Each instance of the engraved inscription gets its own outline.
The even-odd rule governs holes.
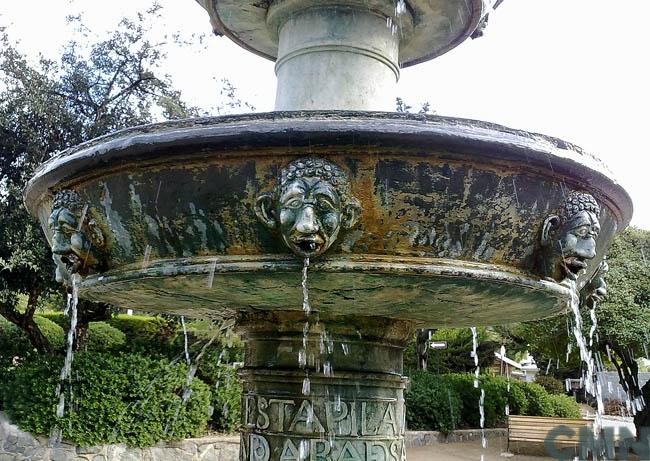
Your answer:
[[[244,397],[243,423],[245,432],[250,433],[248,452],[243,459],[251,461],[263,460],[267,452],[273,453],[282,461],[404,461],[406,457],[403,439],[405,428],[403,400],[397,398],[342,400],[333,401],[322,397],[277,399],[266,396],[249,394]]]

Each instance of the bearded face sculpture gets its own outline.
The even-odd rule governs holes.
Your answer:
[[[326,160],[315,158],[307,158],[294,161],[281,171],[272,194],[262,194],[257,198],[255,206],[256,213],[261,222],[271,229],[278,230],[286,246],[295,254],[303,258],[320,256],[334,243],[342,229],[349,229],[355,224],[362,209],[357,199],[350,195],[347,175],[336,165]]]

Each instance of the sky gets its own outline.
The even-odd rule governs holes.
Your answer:
[[[491,16],[485,35],[477,40],[469,40],[441,57],[402,71],[397,94],[413,106],[428,101],[437,114],[483,120],[558,137],[579,145],[603,160],[632,197],[634,204],[633,224],[650,230],[650,151],[645,135],[650,129],[650,39],[647,33],[647,19],[650,15],[650,0],[506,0]],[[157,26],[162,31],[180,31],[185,34],[206,33],[208,38],[203,47],[170,50],[165,69],[188,101],[202,106],[219,104],[220,78],[227,78],[237,87],[240,98],[251,103],[260,111],[273,110],[276,82],[272,63],[243,50],[227,39],[212,36],[207,13],[193,0],[159,0],[165,15]],[[47,0],[39,3],[3,0],[0,4],[0,26],[8,26],[7,31],[23,52],[35,56],[39,53],[55,58],[70,33],[64,17],[84,11],[86,25],[98,35],[114,26],[121,16],[144,10],[151,4],[151,0],[113,0],[107,3],[88,0]]]

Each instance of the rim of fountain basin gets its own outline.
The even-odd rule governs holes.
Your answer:
[[[414,21],[408,27],[409,33],[400,46],[400,67],[409,67],[435,58],[451,50],[462,43],[474,32],[485,13],[483,0],[457,0],[451,7],[448,0],[409,0],[406,4],[408,16]],[[272,60],[277,59],[278,45],[277,32],[267,24],[270,1],[246,0],[239,2],[212,0],[197,0],[209,13],[213,32],[218,36],[225,36],[243,48],[259,56]],[[373,0],[330,0],[329,3],[338,5],[357,4],[368,5],[380,11],[385,10],[388,2]],[[465,12],[465,16],[458,15],[461,9]],[[432,28],[437,28],[437,34],[432,33]],[[314,3],[305,0],[305,4]],[[446,16],[442,12],[450,12]],[[438,34],[443,34],[442,40]]]
[[[313,272],[310,288],[315,294],[319,289],[319,281],[313,278],[325,275],[329,281],[332,276],[362,274],[380,275],[390,277],[417,277],[422,281],[427,278],[438,280],[467,280],[501,286],[506,290],[523,290],[519,293],[532,292],[554,306],[543,308],[543,315],[534,314],[535,319],[556,315],[565,310],[570,289],[562,284],[537,278],[514,268],[500,265],[469,261],[449,260],[444,258],[365,255],[330,255],[318,259],[311,264]],[[299,288],[298,279],[303,262],[290,255],[261,254],[201,257],[153,260],[144,268],[139,264],[130,264],[104,273],[87,276],[80,284],[80,293],[84,299],[127,305],[129,301],[123,298],[123,294],[130,296],[139,289],[137,284],[155,285],[157,280],[179,279],[179,283],[186,287],[204,287],[207,275],[214,277],[244,275],[292,274],[296,276],[296,283],[287,285]],[[396,310],[393,302],[390,307],[376,305],[366,312],[366,316],[385,317],[412,321],[421,326],[464,326],[476,324],[477,318],[485,316],[485,312],[501,311],[504,307],[500,299],[495,299],[494,305],[481,304],[479,310],[465,313],[466,317],[456,315],[453,320],[440,320],[438,311],[432,312],[411,308],[412,301]],[[206,309],[212,309],[214,317],[229,318],[243,311],[275,310],[268,306],[251,306],[242,301],[238,305],[233,300],[211,297],[202,291],[180,290],[185,292],[184,299],[176,299],[173,312],[188,316],[205,315]],[[178,298],[178,289],[160,287],[147,292],[147,302],[137,298],[132,305],[145,308],[162,304],[161,299],[169,297],[171,292]],[[520,315],[513,320],[512,314],[506,315],[508,322],[530,320],[533,310],[516,308]],[[321,306],[324,312],[334,315],[342,315],[350,308],[343,306],[339,309],[328,303]],[[297,304],[291,311],[302,312],[302,307]],[[490,324],[496,325],[503,322],[496,321]],[[258,289],[270,289],[267,285]]]
[[[468,119],[431,115],[352,111],[288,111],[186,119],[127,128],[89,141],[62,151],[40,166],[26,187],[24,195],[26,207],[35,217],[42,201],[49,200],[50,191],[72,186],[99,176],[133,167],[137,161],[138,167],[187,159],[188,155],[194,160],[211,157],[217,152],[242,154],[244,150],[257,149],[256,156],[264,156],[263,148],[291,147],[292,151],[301,148],[366,146],[374,148],[435,148],[459,155],[465,155],[473,161],[501,161],[522,162],[522,167],[562,177],[570,183],[574,179],[589,183],[615,215],[618,229],[624,229],[631,219],[633,206],[630,197],[611,172],[599,159],[573,144],[551,136],[509,128],[498,124]]]

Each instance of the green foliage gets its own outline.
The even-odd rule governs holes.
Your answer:
[[[39,315],[35,315],[34,320],[36,324],[47,339],[53,351],[61,351],[65,346],[66,341],[64,329],[56,323],[46,318]]]
[[[411,375],[411,385],[406,397],[408,427],[413,430],[439,430],[445,432],[458,428],[480,428],[479,402],[481,389],[474,386],[475,375],[466,373],[439,375],[427,372],[416,372]],[[507,418],[505,409],[507,404],[510,414],[534,416],[561,417],[572,418],[581,416],[579,406],[572,397],[548,394],[540,385],[511,379],[509,392],[507,378],[485,374],[480,376],[479,383],[485,392],[484,407],[486,428],[506,426]]]
[[[23,204],[22,192],[37,166],[54,154],[71,146],[118,129],[164,119],[181,118],[197,114],[196,110],[186,107],[160,67],[165,55],[162,42],[149,40],[149,31],[159,18],[159,6],[154,6],[145,14],[139,14],[135,20],[125,18],[103,39],[93,39],[82,26],[79,18],[72,20],[81,33],[75,41],[68,42],[59,62],[42,58],[34,63],[21,53],[9,36],[0,27],[0,217],[0,314],[26,331],[34,347],[42,351],[49,349],[39,330],[31,321],[40,298],[61,290],[54,278],[55,268],[49,246],[39,225],[29,214]],[[29,296],[28,309],[22,312],[18,306],[18,298],[21,294]]]
[[[233,433],[239,429],[241,418],[241,397],[242,385],[241,381],[237,375],[237,371],[231,366],[227,365],[220,365],[216,376],[214,376],[214,383],[212,386],[212,391],[211,404],[214,410],[211,420],[212,429],[222,432]]]
[[[88,329],[88,336],[85,343],[86,350],[93,351],[105,351],[118,350],[124,347],[126,343],[126,336],[124,333],[105,322],[90,322]]]
[[[0,317],[0,381],[4,380],[1,374],[1,370],[11,367],[15,357],[22,358],[34,352],[33,348],[27,337],[19,328]],[[2,402],[0,397],[0,408]]]
[[[551,394],[549,397],[551,405],[553,409],[553,416],[564,418],[581,419],[581,415],[580,408],[575,399],[567,395]]]
[[[62,311],[45,311],[38,314],[40,316],[48,319],[65,329],[68,327],[69,321]]]
[[[448,342],[446,349],[428,351],[428,370],[441,374],[447,373],[470,372],[475,368],[474,361],[468,352],[472,350],[472,336],[470,328],[442,328],[437,330],[431,335],[432,340]],[[479,343],[478,351],[479,365],[483,368],[489,367],[494,359],[494,350],[498,349],[500,339],[492,332],[484,328],[478,328],[477,332]],[[416,358],[416,342],[415,337],[407,348],[404,355],[404,364],[407,369],[416,369],[417,365]]]
[[[24,331],[0,317],[0,361],[11,362],[15,357],[24,358],[34,353],[34,349]],[[65,337],[64,330],[55,323],[44,317],[37,315],[34,318],[36,323],[52,346],[54,350],[62,350],[65,345]]]
[[[535,379],[535,383],[539,384],[541,386],[550,394],[561,395],[565,393],[565,386],[563,382],[556,378],[552,376],[548,375],[540,375],[538,374]]]
[[[161,354],[166,355],[172,354],[180,350],[178,345],[174,345],[174,341],[177,335],[177,324],[173,321],[164,318],[160,316],[134,315],[128,315],[120,314],[113,317],[107,321],[109,325],[119,330],[125,334],[126,338],[125,350],[132,352],[141,352],[150,354],[154,351]]]
[[[91,353],[78,353],[75,358],[71,384],[74,391],[72,398],[72,411],[68,410],[58,424],[63,430],[63,439],[79,445],[88,446],[109,442],[114,443],[124,442],[131,446],[150,446],[161,440],[172,440],[200,436],[205,430],[208,418],[210,392],[208,386],[196,377],[191,386],[192,393],[186,406],[182,404],[183,385],[186,379],[187,369],[183,364],[172,364],[164,360],[154,360],[133,354],[114,355]],[[7,413],[21,428],[35,434],[46,435],[57,421],[55,415],[56,399],[54,394],[62,359],[44,355],[27,360],[22,364],[0,384],[0,394],[4,396]]]
[[[538,384],[518,381],[513,384],[522,390],[528,403],[526,414],[530,416],[554,416],[554,408],[550,396],[544,388]]]
[[[644,344],[648,343],[650,327],[650,232],[630,227],[615,238],[608,256],[609,272],[606,278],[607,286],[607,297],[598,307],[598,331],[602,344],[609,343],[634,349],[640,354]]]
[[[412,374],[410,387],[405,397],[406,401],[406,413],[407,427],[411,430],[434,430],[449,433],[459,426],[461,419],[461,409],[462,405],[460,396],[452,386],[443,380],[437,375],[421,371]]]
[[[488,375],[480,375],[479,384],[485,391],[484,407],[485,413],[485,427],[497,427],[504,424],[506,420],[505,412],[506,404],[509,404],[507,388],[507,382],[504,378]],[[480,416],[478,410],[480,395],[480,388],[474,386],[475,376],[472,374],[450,374],[441,376],[442,379],[457,391],[463,403],[462,410],[462,420],[463,426],[473,428],[480,427]]]

